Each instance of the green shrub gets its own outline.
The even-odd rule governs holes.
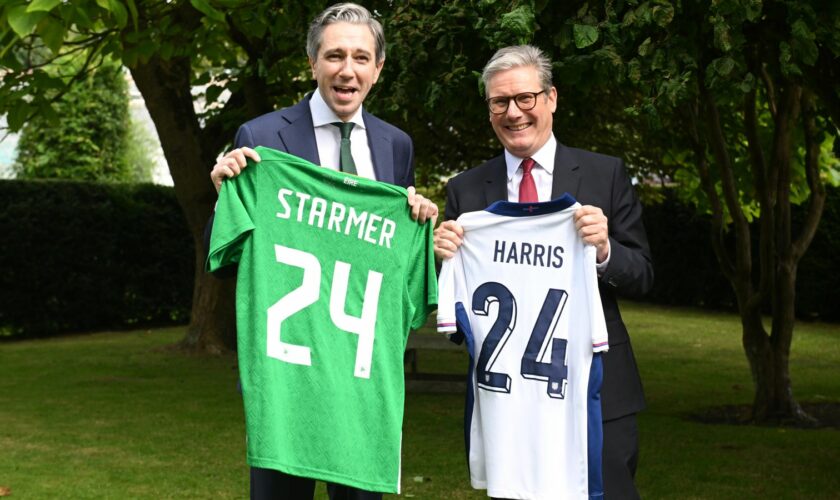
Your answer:
[[[38,115],[25,124],[21,132],[15,169],[17,179],[53,178],[95,181],[137,181],[132,164],[128,160],[130,123],[127,86],[121,67],[112,63],[98,68],[84,80],[76,83],[56,102],[55,109],[59,119],[52,121],[46,116]]]
[[[70,181],[22,181],[0,180],[0,194],[4,207],[0,214],[0,231],[4,241],[0,255],[0,331],[8,335],[40,336],[54,333],[187,322],[189,316],[194,274],[194,255],[192,239],[171,188],[152,185],[110,184]]]

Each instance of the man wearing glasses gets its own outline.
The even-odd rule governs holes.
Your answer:
[[[557,105],[557,89],[552,85],[551,62],[538,48],[526,45],[501,48],[485,66],[482,76],[486,92],[490,123],[504,148],[503,154],[456,176],[447,185],[445,220],[435,232],[435,254],[440,259],[451,258],[462,242],[464,231],[455,219],[465,212],[482,210],[500,199],[515,202],[545,202],[569,193],[583,206],[574,213],[575,226],[583,242],[595,246],[599,289],[609,337],[609,351],[603,354],[603,382],[601,393],[604,442],[602,456],[605,498],[639,498],[633,482],[638,453],[636,413],[645,407],[641,382],[627,331],[619,312],[616,295],[635,297],[647,293],[653,282],[652,260],[641,216],[642,210],[621,159],[563,146],[552,133],[553,115]],[[511,425],[539,425],[535,422],[512,422]]]

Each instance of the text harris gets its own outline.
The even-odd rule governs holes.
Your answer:
[[[541,267],[545,267],[560,268],[563,264],[563,256],[564,250],[562,246],[556,245],[546,245],[537,243],[497,240],[495,240],[493,261],[502,263],[526,265]]]

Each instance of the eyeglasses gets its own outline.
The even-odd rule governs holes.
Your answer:
[[[524,92],[511,96],[506,96],[492,97],[486,100],[490,112],[494,114],[502,114],[507,112],[510,101],[513,100],[521,111],[525,111],[533,109],[536,105],[537,101],[536,97],[546,91],[544,90],[537,92]]]

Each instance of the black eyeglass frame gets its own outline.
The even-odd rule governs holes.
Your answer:
[[[486,102],[489,112],[496,115],[504,114],[508,111],[511,101],[515,102],[517,107],[522,111],[527,111],[535,108],[537,101],[536,97],[546,92],[546,90],[544,89],[538,92],[524,92],[511,96],[499,96],[486,99]],[[523,96],[531,96],[533,99],[533,104],[529,107],[524,107],[520,104],[518,99]],[[501,102],[503,98],[505,102],[504,109],[500,111],[493,111],[493,106],[491,101]]]

